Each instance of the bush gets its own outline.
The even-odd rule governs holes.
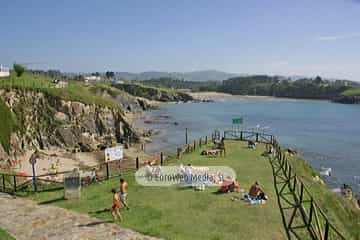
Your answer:
[[[25,71],[25,67],[19,64],[14,64],[13,69],[14,67],[14,71],[16,72],[17,77],[20,77]]]

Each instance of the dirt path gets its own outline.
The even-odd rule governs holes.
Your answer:
[[[55,240],[72,239],[76,240],[95,239],[124,240],[155,240],[156,238],[149,237],[133,231],[121,227],[113,223],[105,222],[89,216],[53,206],[47,205],[39,205],[33,201],[20,198],[15,198],[6,194],[0,193],[0,228],[4,229],[18,240]]]

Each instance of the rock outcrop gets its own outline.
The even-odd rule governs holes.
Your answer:
[[[134,129],[128,124],[124,118],[124,114],[120,108],[114,108],[92,104],[93,105],[84,104],[80,102],[70,101],[66,101],[58,97],[41,92],[14,89],[12,90],[0,90],[0,97],[5,103],[14,115],[18,126],[18,130],[12,133],[10,139],[10,148],[7,152],[0,146],[0,158],[6,159],[7,158],[15,159],[20,155],[24,154],[28,150],[57,148],[64,148],[70,151],[92,151],[122,141],[130,136],[135,140],[139,139]]]
[[[346,104],[360,104],[360,96],[356,95],[352,96],[347,96],[344,95],[337,97],[333,99],[334,102]]]
[[[185,93],[176,91],[164,90],[159,88],[151,87],[146,86],[138,84],[129,84],[126,83],[122,84],[114,84],[113,87],[117,88],[135,96],[145,98],[151,100],[163,102],[187,102],[195,100],[189,95]]]

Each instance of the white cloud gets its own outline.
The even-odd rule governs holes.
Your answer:
[[[347,39],[355,38],[360,37],[360,33],[351,33],[353,34],[336,35],[320,36],[316,38],[316,40],[323,41],[331,41]]]

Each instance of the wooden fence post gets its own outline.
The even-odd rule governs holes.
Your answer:
[[[196,148],[196,141],[194,139],[194,149],[193,149],[195,152]]]
[[[288,178],[291,179],[292,169],[290,165],[289,166],[289,171],[288,175],[289,173]]]
[[[326,220],[325,225],[325,227],[324,240],[328,240],[329,234],[329,224],[328,220]]]
[[[13,178],[14,190],[15,193],[17,189],[16,179],[16,177],[14,174]]]
[[[38,189],[37,188],[37,179],[35,171],[35,164],[33,161],[32,166],[33,178],[32,178],[33,180],[33,184],[34,190],[36,193]]]
[[[314,208],[313,210],[314,206],[313,205],[313,199],[311,196],[310,203],[310,210],[309,214],[308,227],[312,226],[311,225]]]
[[[162,167],[163,164],[163,152],[161,152],[160,155],[160,163]]]
[[[180,157],[182,149],[181,148],[177,148],[177,159],[180,159]]]
[[[2,180],[3,190],[5,193],[5,175],[2,175]]]
[[[199,141],[199,147],[203,146],[202,145],[202,140],[200,136]]]
[[[302,182],[301,181],[300,195],[300,205],[301,205],[303,200],[304,186]]]
[[[207,134],[205,137],[205,143],[207,146],[208,141]]]
[[[259,134],[257,132],[256,134],[256,142],[258,142],[259,138]]]
[[[294,193],[296,191],[296,187],[297,179],[296,174],[294,174],[294,177],[293,188]]]
[[[243,138],[243,131],[241,131],[240,134],[240,139],[242,142]]]
[[[110,163],[106,162],[106,176],[108,180],[110,178],[109,174],[110,176],[109,169],[109,164]]]
[[[139,159],[140,158],[136,157],[136,169],[139,169]]]

